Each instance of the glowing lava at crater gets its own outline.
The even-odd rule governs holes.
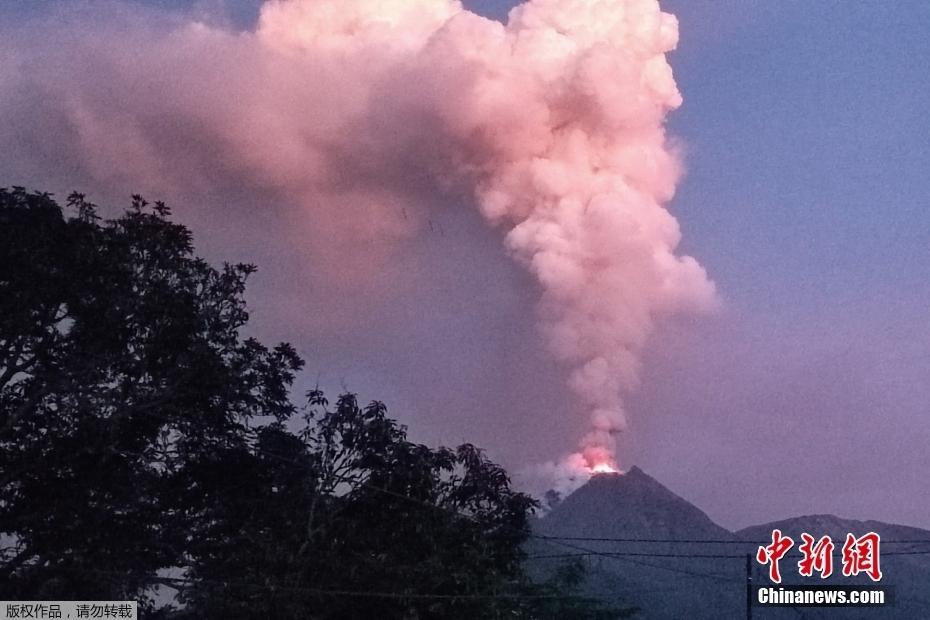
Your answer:
[[[601,462],[591,467],[591,473],[596,475],[597,474],[616,474],[621,472],[608,462]]]

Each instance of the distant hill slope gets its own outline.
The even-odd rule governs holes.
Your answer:
[[[743,528],[735,533],[738,538],[751,541],[770,540],[772,530],[776,528],[798,540],[803,531],[815,536],[830,535],[835,543],[841,546],[848,531],[860,535],[873,531],[879,533],[884,541],[895,546],[893,551],[910,550],[930,550],[930,544],[908,544],[902,545],[891,541],[930,540],[930,531],[924,529],[875,521],[861,521],[841,518],[834,515],[809,515]],[[885,551],[892,551],[889,546]]]
[[[716,524],[703,512],[636,467],[625,474],[597,475],[536,522],[537,537],[528,547],[532,572],[544,576],[569,556],[582,557],[591,574],[587,593],[641,608],[641,619],[712,619],[745,618],[746,608],[746,554],[754,555],[760,541],[768,541],[775,526],[799,541],[801,530],[816,535],[830,534],[841,548],[846,532],[861,534],[874,529],[884,540],[882,562],[887,584],[896,586],[897,602],[894,608],[859,610],[844,608],[753,609],[753,618],[768,620],[795,618],[930,618],[930,555],[886,555],[893,552],[930,550],[930,544],[895,544],[893,540],[930,540],[930,531],[872,521],[850,521],[830,515],[814,515],[751,527],[733,533]],[[797,575],[796,563],[800,556],[795,547],[782,562],[785,583],[819,584],[820,580],[804,579]],[[765,569],[751,561],[755,583],[767,582]],[[864,581],[840,576],[836,576],[829,581],[849,585]]]

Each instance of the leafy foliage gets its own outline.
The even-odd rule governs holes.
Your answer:
[[[94,207],[77,194],[68,199],[79,215],[67,220],[49,196],[16,189],[0,192],[0,383],[0,530],[16,534],[16,556],[3,566],[6,588],[43,597],[123,598],[140,591],[157,569],[183,562],[188,514],[171,500],[177,489],[193,485],[195,467],[205,454],[245,445],[250,420],[263,415],[283,420],[293,413],[287,390],[302,362],[288,344],[271,349],[238,334],[248,318],[242,296],[251,265],[227,265],[218,271],[194,256],[189,230],[165,219],[165,210],[146,211],[146,202],[135,196],[132,209],[120,218],[100,225]]]
[[[569,594],[579,583],[576,575],[538,586],[524,576],[522,548],[535,501],[511,488],[507,474],[472,445],[434,449],[411,442],[378,401],[362,408],[352,394],[342,395],[332,408],[320,391],[311,391],[301,415],[290,399],[290,387],[303,362],[287,343],[270,348],[240,334],[248,319],[243,296],[252,265],[226,265],[216,270],[194,254],[190,231],[169,220],[170,209],[135,196],[126,214],[106,222],[79,193],[67,199],[74,216],[67,217],[49,195],[0,188],[0,533],[8,544],[0,563],[0,598],[141,599],[147,616],[158,616],[151,586],[165,583],[177,590],[180,606],[170,616],[200,618],[477,618],[607,617],[590,602]]]

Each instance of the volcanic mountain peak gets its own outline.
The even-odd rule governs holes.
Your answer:
[[[847,532],[860,535],[872,530],[882,535],[883,582],[905,592],[882,617],[906,619],[926,617],[930,604],[925,585],[930,581],[930,560],[927,543],[902,541],[930,541],[930,531],[873,521],[857,521],[826,514],[808,515],[746,528],[734,534],[712,522],[707,515],[635,466],[623,474],[598,474],[556,506],[534,527],[541,536],[532,538],[527,550],[534,558],[532,568],[540,578],[552,577],[566,554],[573,554],[585,560],[588,577],[585,594],[608,601],[622,600],[643,610],[637,617],[652,620],[715,620],[740,617],[745,613],[746,557],[753,557],[760,543],[770,539],[774,527],[798,541],[802,531],[817,536],[828,534],[841,546]],[[764,618],[787,620],[801,615],[794,609],[766,610]],[[831,578],[831,583],[870,583],[865,575],[848,579],[837,571]],[[875,609],[844,610],[843,618],[873,618]],[[810,583],[795,573],[785,564],[786,583]],[[764,568],[752,565],[758,577]]]
[[[598,474],[566,498],[541,520],[540,531],[570,531],[582,536],[663,538],[721,538],[730,539],[734,538],[730,532],[715,524],[705,513],[664,486],[635,465],[624,474]]]

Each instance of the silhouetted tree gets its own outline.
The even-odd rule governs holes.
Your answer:
[[[197,535],[191,549],[191,586],[184,594],[191,617],[246,617],[258,611],[277,618],[613,618],[622,615],[574,594],[583,579],[579,567],[572,565],[547,584],[533,584],[524,573],[522,545],[527,539],[534,500],[512,489],[506,471],[486,459],[474,445],[434,449],[408,441],[405,429],[386,416],[385,406],[377,401],[361,408],[352,394],[344,394],[331,410],[321,391],[311,391],[303,429],[295,436],[274,424],[259,431],[254,453],[234,476],[238,483],[248,481],[237,496],[199,497],[209,518],[202,520],[220,530]],[[234,547],[224,541],[236,539]]]
[[[251,265],[228,265],[216,270],[194,254],[189,230],[170,221],[167,206],[134,197],[130,210],[113,221],[100,220],[94,206],[76,193],[67,200],[75,215],[67,218],[49,195],[0,188],[0,534],[6,548],[0,562],[0,599],[141,599],[147,616],[156,616],[151,586],[170,584],[182,605],[169,616],[197,618],[599,618],[617,615],[573,594],[581,578],[572,570],[547,584],[534,584],[524,575],[522,550],[535,501],[511,488],[507,473],[472,446],[432,449],[412,442],[378,401],[361,408],[352,394],[342,395],[332,409],[320,391],[309,392],[301,423],[288,391],[302,362],[287,343],[271,349],[239,334],[248,318],[242,296]]]
[[[194,255],[189,230],[167,220],[167,209],[159,203],[152,209],[137,195],[125,216],[102,223],[92,205],[76,194],[68,199],[77,216],[66,218],[50,195],[0,189],[0,529],[14,540],[0,569],[0,586],[5,596],[26,595],[42,598],[138,598],[161,568],[185,562],[190,514],[175,502],[178,491],[198,483],[191,474],[205,455],[244,446],[250,421],[261,415],[284,420],[294,412],[287,390],[301,362],[289,344],[270,349],[238,333],[248,318],[242,296],[251,265],[227,265],[218,271]]]

